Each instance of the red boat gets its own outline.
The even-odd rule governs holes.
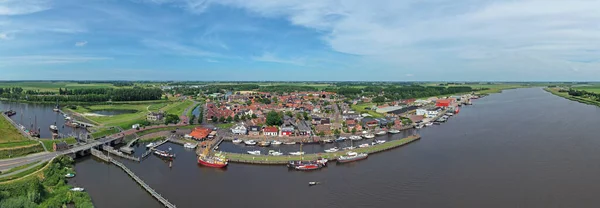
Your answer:
[[[309,164],[304,164],[296,166],[295,169],[298,170],[314,170],[318,169],[322,167],[323,166],[317,163],[307,163]]]
[[[219,168],[223,168],[227,166],[228,165],[228,161],[225,159],[217,157],[211,157],[199,156],[198,159],[198,163],[205,166],[210,167]]]
[[[456,108],[455,110],[455,114],[458,114],[460,112],[460,108]]]

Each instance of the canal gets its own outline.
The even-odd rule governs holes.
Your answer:
[[[52,136],[49,127],[55,123],[58,128],[59,134],[63,138],[74,136],[79,136],[80,134],[85,133],[85,129],[74,128],[64,125],[66,121],[64,116],[52,110],[55,105],[51,104],[25,103],[21,103],[4,101],[0,101],[0,111],[14,110],[17,114],[10,118],[17,123],[22,125],[27,129],[40,129],[40,137],[44,139],[50,139]]]
[[[141,163],[122,161],[134,172],[170,201],[179,207],[361,207],[594,207],[600,203],[596,193],[600,192],[600,183],[595,182],[600,172],[600,154],[596,154],[600,146],[600,130],[596,124],[600,122],[600,108],[578,103],[554,96],[538,88],[509,90],[475,101],[473,106],[464,107],[459,114],[451,118],[447,123],[418,130],[423,139],[409,145],[378,154],[370,155],[367,160],[343,165],[330,164],[327,168],[312,172],[288,171],[286,167],[232,164],[225,170],[197,166],[194,153],[172,143],[160,148],[171,147],[177,155],[172,167],[153,155]],[[150,195],[146,193],[121,170],[113,166],[88,158],[77,161],[76,165],[77,177],[70,182],[86,188],[97,207],[162,207]],[[307,186],[308,181],[319,181],[323,184],[311,187]],[[237,149],[225,146],[221,149]]]

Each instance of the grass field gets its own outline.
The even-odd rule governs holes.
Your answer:
[[[30,167],[38,163],[39,162],[33,162],[31,163],[15,167],[1,173],[0,175],[4,175],[20,170]]]
[[[111,127],[104,127],[93,133],[92,134],[93,137],[95,138],[99,138],[101,137],[110,135],[115,134],[120,132],[121,131],[117,128]]]
[[[162,109],[165,113],[170,114],[172,114],[180,116],[184,113],[185,109],[194,104],[193,103],[193,102],[189,100],[187,100],[183,102],[177,102],[173,104],[166,106]]]
[[[49,162],[44,162],[35,167],[22,172],[18,173],[17,174],[1,178],[0,177],[0,182],[4,182],[9,181],[23,177],[29,175],[42,169],[45,168],[48,163]]]
[[[573,89],[580,90],[588,91],[589,92],[600,93],[600,85],[591,85],[589,86],[585,86],[573,87]]]
[[[565,92],[559,92],[559,89],[557,88],[544,88],[544,90],[549,92],[553,94],[570,100],[575,101],[586,104],[600,106],[600,102],[590,99],[584,97],[572,96]]]
[[[366,110],[365,108],[369,107],[369,108],[376,104],[373,103],[358,103],[360,104],[353,105],[351,106],[352,110],[358,113],[359,113],[365,112],[376,118],[380,118],[384,117],[384,115],[373,110]]]
[[[49,81],[45,82],[0,82],[0,87],[4,88],[9,87],[20,87],[26,90],[38,90],[43,91],[58,92],[58,88],[66,88],[73,89],[80,88],[78,89],[85,88],[117,88],[113,84],[105,83],[79,84],[75,82],[52,82]]]
[[[0,116],[0,144],[7,143],[21,142],[29,139],[25,138],[22,134],[20,134],[19,130],[14,127],[4,116]]]
[[[131,128],[131,125],[138,123],[145,120],[148,110],[154,111],[158,111],[158,109],[169,107],[176,104],[160,103],[155,103],[151,104],[145,103],[138,104],[125,104],[103,105],[76,106],[78,109],[72,110],[83,115],[88,119],[100,124],[104,126],[118,126],[124,129]],[[136,112],[130,113],[125,113],[117,115],[109,116],[105,116],[93,115],[93,111],[99,111],[102,110],[130,110]],[[103,133],[94,134],[94,138],[95,136],[101,137]]]

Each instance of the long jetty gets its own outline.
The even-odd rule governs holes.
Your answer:
[[[151,147],[145,152],[142,155],[140,159],[144,159],[148,156],[152,154],[153,150],[157,147],[170,141],[172,140],[168,138],[158,143]]]
[[[121,168],[122,169],[141,186],[149,193],[154,197],[166,207],[169,208],[175,208],[176,206],[168,201],[168,200],[161,195],[159,194],[136,175],[128,168],[123,164],[105,155],[100,151],[93,149],[92,150],[92,155],[97,157],[107,162],[109,162]]]
[[[399,140],[389,141],[383,144],[381,144],[363,148],[357,148],[353,150],[346,150],[338,152],[332,153],[322,153],[308,154],[300,156],[293,156],[289,155],[283,156],[253,155],[226,152],[222,152],[230,162],[243,163],[253,164],[276,165],[282,165],[286,164],[291,160],[315,160],[318,158],[325,158],[332,161],[337,160],[338,156],[344,155],[348,152],[351,151],[359,153],[366,153],[370,154],[377,153],[393,149],[410,143],[420,139],[422,137],[419,135],[414,135]]]

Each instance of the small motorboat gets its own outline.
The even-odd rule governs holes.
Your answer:
[[[369,156],[368,155],[367,153],[360,153],[352,152],[348,152],[347,155],[343,156],[340,156],[337,160],[338,163],[344,163],[351,162],[359,160],[365,159]]]
[[[71,120],[71,117],[66,116],[65,119],[66,120]]]
[[[255,155],[260,155],[261,153],[261,151],[259,150],[256,150],[252,151],[247,151],[248,154]]]
[[[312,186],[320,184],[320,182],[318,182],[312,181],[307,184],[310,186]]]
[[[58,127],[55,125],[50,125],[49,129],[53,132],[57,132],[58,131]]]
[[[147,148],[151,148],[151,147],[155,146],[155,143],[152,142],[146,145]]]
[[[297,156],[300,155],[304,155],[304,152],[299,151],[297,152],[291,152],[288,154]]]
[[[335,138],[335,142],[342,142],[346,140],[348,138],[344,137],[340,137],[336,139]]]
[[[383,130],[382,131],[378,131],[376,134],[376,135],[381,136],[387,134],[387,132]]]
[[[185,148],[193,149],[196,148],[197,144],[189,143],[185,143],[184,145],[184,149]]]
[[[250,146],[255,145],[256,145],[256,141],[252,140],[248,140],[243,142],[247,145],[252,145]]]
[[[375,137],[375,136],[376,135],[372,134],[368,133],[370,134],[366,134],[362,136],[367,139],[371,139]]]
[[[333,143],[333,140],[331,139],[326,139],[322,141],[325,143]]]
[[[363,148],[371,146],[367,143],[359,145],[359,148]]]
[[[258,146],[263,147],[267,147],[271,145],[272,144],[268,141],[262,141],[258,143]]]
[[[420,124],[415,126],[416,129],[420,129],[423,128],[423,125]]]
[[[356,148],[357,147],[351,146],[349,146],[347,147],[342,148],[345,150],[352,150]]]
[[[269,150],[268,154],[272,156],[280,156],[284,154],[278,151],[273,150]]]
[[[433,123],[431,122],[429,122],[424,125],[426,126],[433,126]]]
[[[75,174],[73,173],[68,173],[64,176],[67,178],[71,178],[75,177]]]
[[[167,159],[171,159],[171,161],[174,157],[175,159],[175,154],[173,154],[167,151],[157,150],[155,150],[154,153],[155,154],[160,157],[163,158]]]
[[[80,187],[76,187],[72,188],[69,190],[77,192],[81,192],[85,191],[85,189]]]
[[[360,136],[350,136],[350,139],[355,141],[364,139]]]
[[[389,131],[388,132],[388,133],[393,134],[401,133],[399,132],[401,131],[394,129]]]
[[[375,143],[378,144],[382,144],[386,142],[385,140],[376,140]]]
[[[281,141],[273,140],[275,141],[271,141],[271,145],[280,145],[283,143]]]
[[[237,144],[244,142],[243,141],[243,140],[236,138],[235,137],[232,141],[232,143]]]
[[[324,152],[331,153],[339,151],[339,148],[335,147],[332,148],[324,150],[326,151]]]
[[[293,145],[297,143],[295,142],[286,142],[282,144],[289,145]]]

